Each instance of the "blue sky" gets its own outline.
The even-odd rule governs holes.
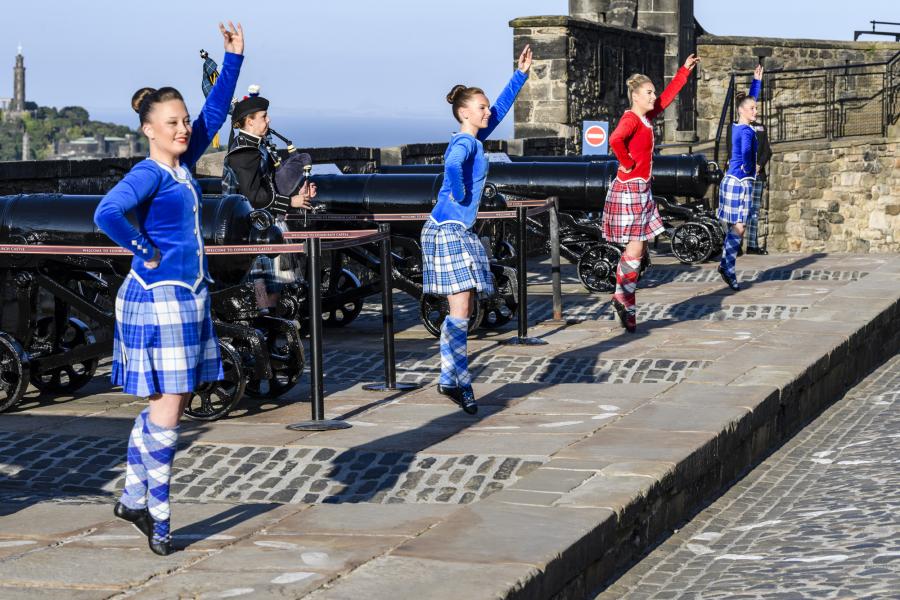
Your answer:
[[[128,106],[132,92],[142,86],[176,85],[186,96],[190,110],[196,111],[201,105],[199,48],[203,47],[219,58],[223,52],[216,24],[219,19],[241,20],[247,35],[247,55],[238,89],[243,92],[249,83],[258,83],[272,102],[273,126],[285,128],[315,145],[367,144],[444,139],[455,126],[443,97],[455,82],[482,86],[496,95],[513,68],[510,19],[519,16],[567,13],[568,0],[378,0],[301,0],[273,2],[162,0],[140,3],[118,0],[36,0],[4,3],[4,17],[0,25],[0,96],[11,96],[13,62],[17,44],[22,43],[26,58],[28,99],[50,106],[77,104],[87,107],[94,117],[130,123],[135,119]],[[711,34],[852,39],[852,29],[867,29],[869,19],[900,21],[900,0],[853,0],[853,15],[844,0],[759,0],[738,4],[754,8],[735,19],[735,3],[718,0],[695,0],[695,16]],[[511,134],[510,123],[504,123],[500,136]]]

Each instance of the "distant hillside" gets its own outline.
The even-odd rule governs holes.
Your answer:
[[[99,133],[105,137],[122,136],[129,133],[136,134],[141,151],[145,151],[147,142],[141,133],[126,126],[91,120],[87,110],[78,106],[69,106],[58,110],[54,107],[38,107],[35,103],[27,102],[26,109],[32,112],[21,120],[0,121],[0,161],[18,160],[21,155],[22,127],[23,123],[30,135],[31,159],[42,159],[50,157],[53,153],[54,142],[61,140],[71,141],[86,136],[91,137]]]

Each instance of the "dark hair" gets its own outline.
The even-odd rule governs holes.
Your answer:
[[[134,110],[138,113],[141,125],[148,122],[148,118],[151,111],[155,104],[171,100],[181,100],[183,103],[183,98],[179,91],[172,87],[165,87],[158,89],[147,87],[140,89],[134,93],[131,103]]]
[[[468,87],[460,84],[453,87],[446,97],[448,103],[452,104],[452,112],[457,121],[461,122],[458,111],[462,108],[464,104],[477,95],[485,95],[481,88],[473,87]]]
[[[757,101],[754,97],[740,91],[736,96],[736,106],[739,108],[746,104],[748,100],[752,100]]]

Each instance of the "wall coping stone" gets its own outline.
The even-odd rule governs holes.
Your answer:
[[[665,36],[627,27],[618,26],[561,15],[559,16],[537,16],[521,17],[511,20],[508,26],[515,28],[558,27],[592,29],[620,33],[624,33],[638,37],[664,41]]]
[[[812,48],[821,49],[888,50],[900,51],[900,42],[876,41],[824,40],[797,38],[780,38],[737,36],[721,36],[710,34],[698,35],[697,46],[708,45],[761,46],[771,45],[771,46],[808,49]]]

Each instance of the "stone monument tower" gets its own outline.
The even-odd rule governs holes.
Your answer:
[[[14,92],[13,99],[11,106],[11,111],[21,112],[25,110],[25,75],[24,58],[21,45],[18,48],[14,70]]]

